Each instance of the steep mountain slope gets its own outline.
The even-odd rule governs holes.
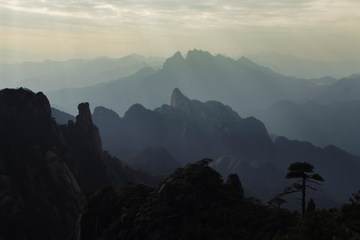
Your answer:
[[[360,76],[357,74],[352,75],[352,76],[340,79],[339,81],[332,85],[324,87],[319,93],[313,100],[314,100],[323,104],[327,104],[338,101],[347,101],[360,100]]]
[[[74,116],[67,113],[59,110],[55,108],[51,107],[51,112],[52,116],[58,124],[67,124],[69,120],[75,121],[77,119]]]
[[[95,189],[105,185],[122,186],[128,182],[154,184],[158,183],[159,179],[153,178],[147,173],[136,171],[122,164],[120,160],[112,157],[102,150],[101,141],[97,127],[93,125],[88,103],[79,104],[79,114],[76,118],[76,122],[70,121],[68,125],[57,125],[52,118],[50,104],[44,94],[40,92],[36,94],[28,90],[22,89],[5,89],[0,92],[0,194],[1,198],[0,207],[0,236],[5,239],[67,239],[75,223],[76,217],[83,205],[84,196]]]
[[[130,153],[128,145],[135,145],[134,150],[149,147],[163,146],[181,163],[194,162],[205,156],[211,158],[215,159],[225,154],[232,155],[242,155],[255,158],[271,158],[274,154],[271,149],[272,143],[263,124],[259,121],[253,118],[249,118],[243,119],[228,106],[226,106],[219,102],[213,101],[202,103],[196,100],[191,100],[182,94],[179,89],[175,88],[172,94],[171,101],[171,105],[164,104],[159,108],[152,111],[145,108],[139,104],[133,104],[125,114],[123,118],[117,117],[112,117],[114,125],[110,125],[111,121],[99,117],[100,111],[94,112],[94,121],[99,127],[105,142],[108,137],[104,134],[113,128],[111,135],[111,144],[107,145],[104,144],[105,149],[114,149],[115,150],[112,154],[125,159],[136,152]],[[128,141],[127,145],[117,144]],[[262,149],[261,153],[258,149]]]
[[[144,78],[139,77],[137,82],[130,82],[120,78],[116,85],[105,84],[84,89],[65,89],[46,93],[52,103],[68,109],[80,100],[85,99],[94,105],[100,105],[109,107],[122,115],[128,107],[127,103],[137,102],[152,109],[167,101],[170,97],[169,93],[176,87],[180,88],[191,98],[203,101],[213,99],[231,105],[238,113],[255,108],[264,108],[278,101],[288,99],[295,101],[300,101],[314,97],[314,92],[319,85],[306,80],[283,76],[243,58],[236,61],[221,55],[213,56],[208,52],[194,50],[188,52],[186,59],[178,52],[166,60],[161,70]]]
[[[134,155],[127,160],[127,164],[134,169],[140,169],[147,172],[155,175],[158,174],[170,174],[174,172],[177,168],[181,166],[165,148],[161,147],[156,147],[154,148],[147,148],[134,154]]]
[[[287,137],[291,139],[295,139],[305,141],[309,141],[317,146],[324,147],[331,144],[339,147],[353,154],[360,156],[360,115],[358,110],[360,109],[360,100],[352,101],[335,102],[325,105],[312,101],[302,104],[298,104],[288,101],[279,102],[267,109],[256,111],[251,111],[245,114],[248,116],[253,116],[264,122],[269,132],[278,135]]]
[[[275,194],[281,193],[285,187],[292,184],[285,177],[287,169],[294,161],[309,162],[315,166],[316,171],[328,179],[320,190],[311,195],[320,206],[325,207],[338,206],[340,201],[347,201],[349,195],[360,188],[360,175],[359,158],[345,152],[335,147],[329,147],[322,149],[307,142],[290,141],[285,138],[279,138],[276,142],[272,142],[263,123],[253,117],[242,118],[229,107],[215,101],[202,102],[195,100],[191,100],[185,96],[176,87],[172,94],[170,105],[164,105],[151,111],[138,104],[131,106],[122,119],[112,111],[106,114],[105,108],[101,108],[104,113],[102,118],[98,118],[99,110],[94,116],[95,123],[99,126],[101,135],[104,140],[104,148],[120,158],[128,159],[140,149],[159,146],[165,147],[174,158],[184,165],[189,162],[194,162],[201,158],[206,157],[216,160],[212,166],[224,176],[233,173],[238,173],[241,177],[247,193],[267,201],[273,198]],[[111,141],[107,141],[107,136],[106,132],[110,133]],[[154,165],[154,169],[162,167]],[[294,149],[293,153],[287,149]],[[106,115],[112,116],[107,119]]]
[[[71,114],[74,114],[74,107],[79,102],[89,102],[93,106],[106,106],[112,109],[118,109],[119,107],[128,108],[137,101],[137,98],[141,99],[144,97],[142,93],[138,93],[133,89],[138,89],[142,80],[158,72],[150,67],[147,67],[140,70],[133,75],[109,82],[83,88],[67,88],[56,91],[50,91],[46,93],[51,103],[52,104],[61,106],[63,110]]]
[[[293,226],[296,222],[296,215],[287,210],[276,210],[254,202],[244,197],[241,181],[236,174],[229,175],[226,183],[222,180],[220,174],[207,166],[205,162],[190,164],[183,168],[179,168],[155,188],[147,188],[141,185],[119,189],[103,188],[90,198],[80,216],[74,233],[71,239],[87,240],[116,239],[146,239],[150,240],[163,239],[271,239],[276,235],[280,235],[289,227]]]

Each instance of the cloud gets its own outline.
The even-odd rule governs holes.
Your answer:
[[[315,25],[335,22],[341,19],[341,21],[359,21],[360,17],[359,2],[354,0],[340,1],[318,0],[258,0],[224,1],[214,0],[208,1],[202,0],[196,1],[182,0],[184,1],[172,0],[141,0],[137,1],[129,0],[112,0],[98,1],[94,0],[60,1],[39,0],[17,1],[10,1],[0,0],[0,7],[17,11],[29,12],[54,16],[60,16],[66,18],[79,18],[88,19],[100,22],[108,26],[120,24],[135,24],[148,26],[152,24],[166,27],[206,28],[219,27],[257,26],[278,27]]]
[[[203,48],[207,50],[225,52],[219,48],[257,51],[275,51],[296,49],[289,53],[296,55],[296,50],[300,53],[313,53],[315,49],[328,49],[347,45],[349,50],[356,48],[360,39],[360,1],[356,0],[201,0],[194,1],[190,0],[65,0],[61,1],[51,0],[0,0],[0,27],[16,28],[16,31],[8,29],[8,33],[15,33],[20,32],[24,29],[37,29],[32,35],[37,36],[39,40],[30,39],[34,46],[39,42],[67,40],[70,36],[73,43],[72,49],[78,49],[84,46],[88,48],[100,48],[99,46],[110,49],[115,47],[135,50],[150,48],[159,49],[167,47],[174,50],[194,48]],[[13,40],[17,35],[12,38],[9,34],[5,43],[10,46]],[[347,40],[346,45],[339,36]],[[0,48],[3,43],[0,36]],[[49,39],[50,34],[55,35]]]

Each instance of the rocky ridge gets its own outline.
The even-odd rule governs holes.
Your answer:
[[[256,206],[248,200],[245,200],[239,177],[235,174],[230,175],[225,185],[219,174],[208,166],[208,159],[204,159],[196,163],[189,164],[183,168],[179,168],[156,187],[150,188],[143,185],[133,186],[128,186],[124,188],[103,188],[98,190],[88,201],[77,221],[76,227],[71,239],[86,240],[114,239],[118,238],[129,239],[213,239],[223,237],[235,236],[240,237],[241,231],[235,233],[229,229],[242,227],[238,222],[240,209],[249,209]],[[259,214],[266,214],[262,208]],[[250,218],[257,217],[253,214]]]
[[[67,239],[83,204],[84,197],[91,191],[104,185],[110,185],[115,187],[122,186],[129,182],[154,184],[160,180],[153,179],[149,174],[135,171],[128,167],[122,165],[121,161],[112,157],[102,150],[101,140],[97,128],[92,122],[88,103],[79,104],[79,114],[75,123],[70,120],[68,125],[59,125],[52,119],[50,105],[44,94],[40,93],[35,94],[29,90],[20,88],[21,89],[5,89],[0,91],[0,131],[2,136],[0,140],[0,194],[1,198],[0,207],[0,237],[7,239],[17,239],[21,238],[34,239]]]

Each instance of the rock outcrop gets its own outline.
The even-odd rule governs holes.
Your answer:
[[[154,184],[160,180],[152,178],[149,174],[135,171],[128,167],[122,165],[121,161],[112,157],[102,150],[100,135],[97,127],[93,124],[88,103],[79,104],[79,114],[75,123],[70,120],[68,125],[59,125],[52,119],[50,105],[44,94],[40,93],[36,94],[26,89],[5,89],[0,92],[0,200],[0,237],[7,239],[68,239],[77,216],[83,206],[84,196],[95,189],[104,185],[121,186],[129,182]]]
[[[185,106],[183,107],[185,108],[187,107],[186,104],[190,102],[190,99],[188,98],[184,95],[181,92],[178,88],[175,88],[171,96],[171,102],[170,106],[176,108],[182,108],[184,104]]]
[[[42,239],[46,236],[57,239],[65,239],[69,234],[71,228],[75,222],[75,217],[82,207],[81,190],[68,162],[75,161],[67,144],[55,122],[51,118],[50,104],[44,94],[40,93],[35,94],[27,89],[5,89],[0,92],[0,127],[2,135],[0,142],[0,172],[2,181],[0,193],[1,197],[0,210],[0,220],[4,227],[0,235],[6,239],[16,239],[24,237],[31,239]]]
[[[296,224],[297,215],[289,211],[273,209],[254,202],[252,198],[246,198],[239,192],[241,183],[236,175],[230,175],[228,184],[224,184],[220,174],[208,166],[209,159],[204,159],[196,163],[189,164],[183,168],[179,168],[156,187],[149,187],[141,185],[113,189],[109,187],[101,188],[89,198],[79,218],[71,240],[137,239],[142,240],[179,239],[273,239],[282,235],[286,235],[287,231]]]
[[[143,185],[131,186],[122,189],[102,188],[90,197],[84,209],[78,219],[76,227],[71,239],[75,240],[126,239],[147,239],[151,240],[160,239],[206,239],[223,237],[225,233],[220,233],[221,229],[239,225],[234,221],[243,215],[234,213],[240,209],[249,209],[248,204],[255,205],[251,202],[246,202],[242,193],[223,183],[220,174],[201,162],[190,164],[183,168],[179,168],[155,188],[150,188]],[[238,177],[235,175],[230,177],[232,184],[237,190],[241,184]],[[229,235],[235,236],[232,231],[224,231]],[[218,229],[212,233],[208,233],[214,228]],[[218,234],[214,238],[213,234]]]
[[[5,89],[0,92],[0,115],[2,118],[6,117],[14,119],[22,118],[27,117],[42,117],[47,119],[51,118],[51,113],[50,104],[48,100],[45,95],[41,92],[34,94],[29,90],[24,88],[17,89],[19,90],[11,89]]]
[[[227,179],[226,183],[227,185],[231,185],[240,193],[242,198],[244,197],[244,190],[242,186],[242,184],[238,175],[236,174],[230,174]]]

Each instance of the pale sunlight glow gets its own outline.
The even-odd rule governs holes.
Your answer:
[[[302,57],[326,60],[330,58],[345,59],[356,58],[360,53],[359,47],[360,35],[360,1],[354,0],[256,0],[231,1],[209,0],[192,1],[164,0],[117,1],[113,0],[96,1],[88,0],[60,1],[33,0],[23,1],[12,1],[0,0],[0,28],[7,29],[7,41],[0,37],[0,49],[9,49],[28,52],[53,58],[60,57],[55,52],[69,55],[89,50],[102,56],[110,52],[119,55],[132,52],[152,54],[156,52],[168,56],[177,51],[186,51],[195,47],[214,52],[221,52],[233,55],[246,52],[253,53],[264,51],[273,51],[292,54]],[[38,38],[38,47],[35,43],[15,41],[19,34],[33,32]],[[53,50],[51,42],[60,39],[69,43],[64,44]],[[330,46],[337,54],[330,54],[325,50]],[[44,37],[48,34],[57,36],[56,39]],[[67,41],[70,32],[72,40]],[[324,48],[324,41],[329,46]]]

